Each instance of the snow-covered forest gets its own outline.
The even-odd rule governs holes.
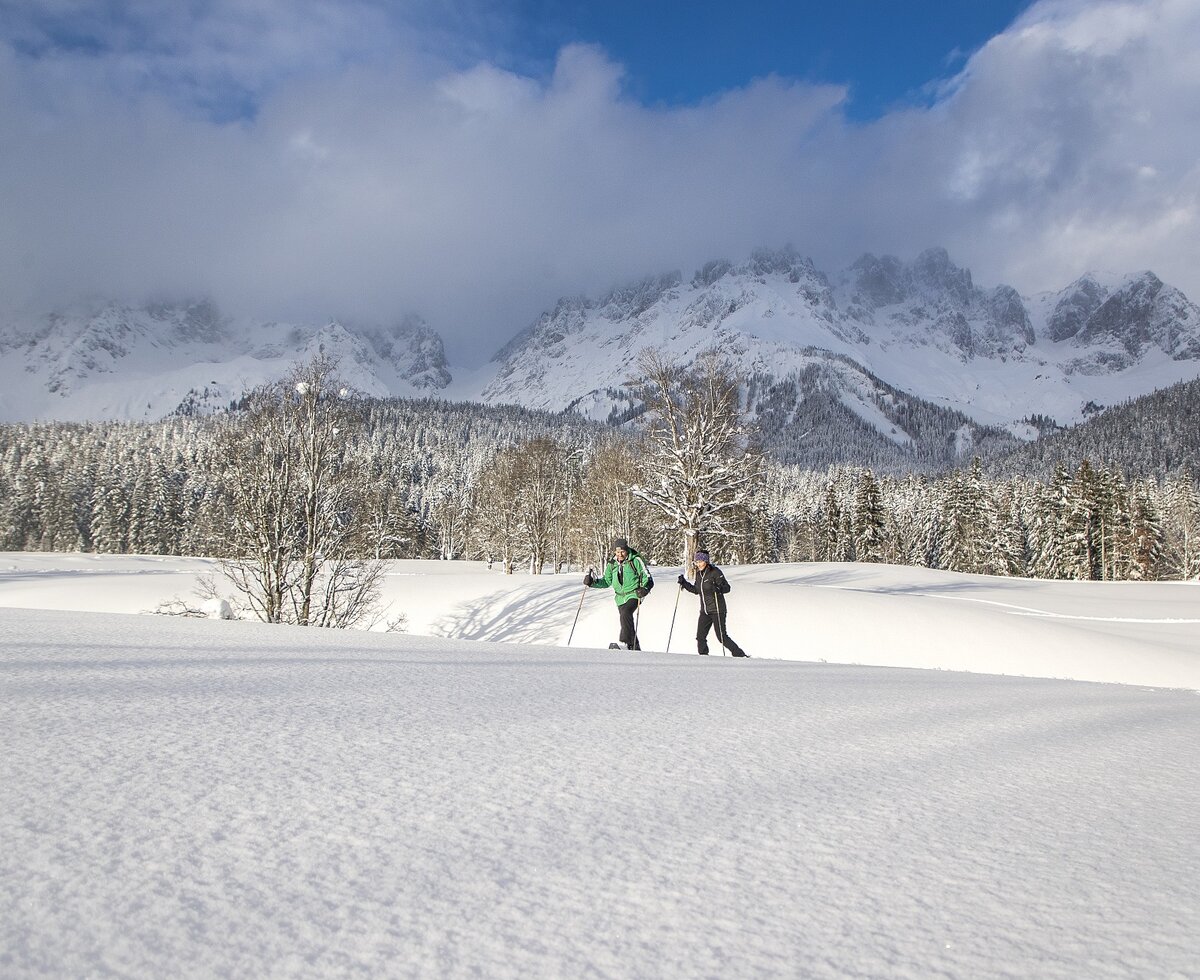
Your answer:
[[[820,560],[882,562],[970,572],[1075,579],[1167,579],[1200,576],[1200,494],[1190,470],[1176,466],[1167,476],[1127,478],[1122,468],[1088,461],[1053,467],[1048,477],[1003,476],[994,460],[938,474],[892,474],[850,464],[811,470],[763,459],[751,487],[703,531],[704,543],[726,563]],[[338,446],[338,466],[354,469],[357,490],[351,494],[358,553],[371,558],[443,557],[487,559],[512,567],[584,567],[601,557],[612,534],[628,534],[653,561],[675,561],[678,530],[632,490],[657,476],[646,471],[652,455],[635,434],[584,421],[573,415],[427,401],[365,401]],[[227,438],[230,417],[175,418],[156,424],[33,424],[0,426],[0,550],[220,555],[234,490],[251,478],[256,460],[242,459]],[[1075,444],[1065,443],[1062,458],[1071,459]],[[1105,445],[1088,443],[1100,458]],[[1030,471],[1051,464],[1043,457]]]
[[[1032,420],[1045,434],[1043,438],[1022,445],[1014,451],[984,454],[989,472],[1008,475],[1035,474],[1048,477],[1059,464],[1074,470],[1085,460],[1106,462],[1109,466],[1118,468],[1128,477],[1153,478],[1160,482],[1170,475],[1187,472],[1196,480],[1200,475],[1200,378],[1175,384],[1098,412],[1084,424],[1065,428],[1055,427],[1050,419],[1038,418]]]

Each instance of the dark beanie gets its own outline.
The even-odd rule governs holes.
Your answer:
[[[612,550],[622,549],[628,552],[630,549],[628,542],[625,538],[618,537],[613,540],[612,545]]]
[[[700,562],[710,563],[710,554],[706,551],[702,550],[695,553],[695,561]]]

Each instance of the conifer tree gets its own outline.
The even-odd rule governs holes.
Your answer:
[[[853,523],[853,530],[856,560],[863,562],[877,562],[882,560],[885,540],[886,521],[879,486],[869,468],[860,472],[857,484]]]
[[[1070,578],[1067,556],[1068,533],[1066,516],[1071,493],[1071,475],[1061,463],[1056,465],[1050,483],[1037,488],[1034,506],[1034,517],[1031,529],[1031,542],[1034,555],[1034,574],[1039,577],[1050,578]]]
[[[1163,533],[1158,511],[1151,497],[1148,487],[1143,483],[1135,487],[1132,496],[1131,531],[1131,555],[1125,577],[1135,580],[1153,580],[1158,578],[1163,558]]]
[[[946,568],[953,571],[1000,574],[1006,569],[1003,550],[998,543],[998,516],[995,502],[983,476],[980,460],[976,457],[969,470],[955,472],[947,487],[942,512],[944,527],[942,554]]]
[[[1068,578],[1087,580],[1099,580],[1101,576],[1102,485],[1089,461],[1084,459],[1071,482],[1062,518],[1064,570]]]
[[[830,482],[827,487],[820,513],[820,523],[823,531],[820,560],[833,562],[843,560],[844,553],[841,540],[842,512],[834,484]]]

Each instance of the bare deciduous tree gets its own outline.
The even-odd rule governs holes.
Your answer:
[[[497,451],[481,472],[477,489],[474,529],[477,544],[489,561],[500,560],[506,574],[513,574],[520,538],[520,523],[515,506],[517,455],[512,447],[505,447]]]
[[[574,497],[569,518],[573,534],[577,538],[576,547],[583,562],[604,561],[614,537],[633,537],[633,501],[631,489],[637,482],[639,473],[636,448],[631,439],[614,435],[598,441],[592,448],[586,467],[582,486]]]
[[[513,477],[514,491],[511,501],[519,519],[529,556],[530,574],[540,575],[551,554],[555,528],[562,515],[570,481],[566,449],[551,438],[539,437],[522,443],[511,450],[514,457]]]
[[[343,628],[363,624],[376,615],[382,563],[361,557],[371,552],[362,532],[363,504],[368,492],[362,470],[346,452],[347,440],[358,421],[349,393],[337,381],[334,362],[322,356],[295,368],[285,380],[256,389],[219,437],[226,461],[225,473],[230,509],[222,531],[220,568],[256,616],[266,622]]]
[[[732,371],[714,355],[702,357],[690,368],[680,367],[655,350],[646,351],[639,362],[643,377],[629,387],[648,409],[644,421],[647,451],[643,464],[643,476],[632,492],[659,511],[679,533],[684,567],[688,566],[702,534],[720,534],[723,519],[748,501],[758,467],[758,456],[750,450],[750,426],[742,409],[738,382]]]

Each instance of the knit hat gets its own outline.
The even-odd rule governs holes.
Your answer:
[[[706,551],[702,550],[696,552],[694,561],[701,562],[710,563],[710,554]]]
[[[623,550],[627,552],[630,550],[627,539],[618,537],[613,540],[612,545],[612,550]]]

